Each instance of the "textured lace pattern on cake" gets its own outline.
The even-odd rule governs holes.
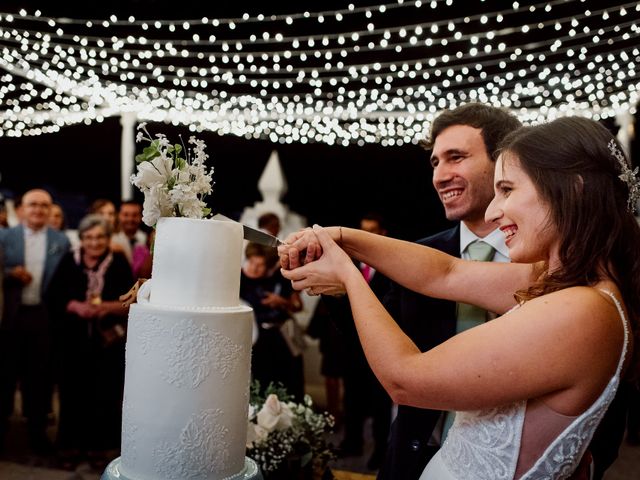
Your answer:
[[[138,452],[136,440],[135,440],[139,429],[138,425],[134,422],[135,417],[133,413],[131,405],[125,395],[123,403],[122,442],[121,450],[124,463],[129,464],[135,464],[138,457]]]
[[[192,415],[175,443],[164,441],[154,449],[153,455],[155,469],[160,478],[206,479],[215,473],[224,471],[228,469],[229,448],[228,431],[219,421],[222,414],[221,410],[206,410],[200,413]]]
[[[472,412],[456,412],[456,417],[441,451],[442,460],[454,476],[461,480],[487,479],[506,480],[512,479],[515,471],[520,443],[520,439],[526,406],[526,402],[519,402],[507,406]]]
[[[191,388],[197,388],[209,375],[214,368],[224,380],[230,378],[244,353],[244,347],[236,344],[227,337],[204,325],[197,325],[192,319],[183,319],[170,326],[166,325],[153,315],[147,314],[138,319],[139,327],[136,331],[143,354],[147,354],[152,349],[158,349],[163,352],[164,363],[161,367],[160,375],[166,382],[177,387],[187,386]]]

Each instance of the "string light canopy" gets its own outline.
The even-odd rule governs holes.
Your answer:
[[[188,125],[192,131],[206,130],[281,143],[314,142],[343,145],[373,143],[400,145],[418,142],[439,110],[475,100],[513,109],[525,123],[534,123],[572,113],[599,119],[613,116],[622,111],[635,112],[640,84],[638,73],[640,4],[636,2],[600,2],[596,0],[553,0],[542,2],[465,2],[461,0],[399,1],[361,7],[349,5],[343,9],[285,14],[245,14],[230,18],[140,19],[135,17],[77,18],[46,16],[41,11],[0,13],[0,135],[15,137],[55,132],[67,125],[98,121],[133,111],[139,120]]]

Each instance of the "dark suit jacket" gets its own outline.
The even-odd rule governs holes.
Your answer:
[[[22,284],[7,275],[13,267],[25,264],[24,228],[22,224],[8,229],[0,230],[0,248],[4,253],[4,314],[2,324],[2,328],[11,328],[21,302]],[[70,242],[64,233],[47,228],[47,234],[45,264],[42,281],[42,289],[41,293],[43,298],[55,271],[61,259],[70,250]]]
[[[392,426],[390,440],[385,461],[378,474],[378,479],[389,480],[405,480],[418,479],[435,450],[427,447],[427,443],[442,411],[422,409],[399,405],[397,416]],[[384,305],[403,330],[416,344],[421,351],[426,351],[445,341],[456,334],[456,302],[432,298],[413,292],[394,283],[384,301]],[[432,247],[459,258],[460,240],[460,228],[458,226],[421,240],[418,243]]]

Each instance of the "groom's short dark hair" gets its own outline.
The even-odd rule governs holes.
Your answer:
[[[468,103],[451,110],[446,110],[439,114],[432,123],[428,138],[420,142],[421,146],[427,150],[431,150],[438,135],[448,128],[455,125],[465,125],[480,129],[487,153],[491,159],[495,161],[498,155],[498,147],[506,135],[522,126],[520,121],[508,110],[479,103]]]

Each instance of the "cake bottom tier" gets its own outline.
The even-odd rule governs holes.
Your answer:
[[[236,475],[234,475],[222,480],[264,480],[257,465],[252,459],[245,457],[245,465],[243,470]],[[120,470],[121,457],[118,457],[109,464],[101,477],[101,480],[139,480],[136,478],[124,476]]]
[[[251,478],[238,475],[246,466],[245,454],[248,416],[251,340],[253,312],[247,306],[234,309],[192,309],[159,307],[148,304],[133,304],[130,309],[126,350],[126,367],[123,409],[122,452],[118,465],[119,478],[138,480],[219,480]]]

